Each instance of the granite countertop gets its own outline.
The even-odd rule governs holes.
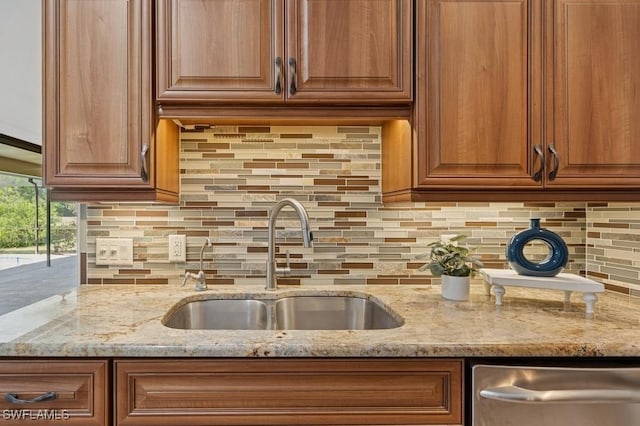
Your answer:
[[[580,294],[574,294],[572,306],[564,310],[563,292],[518,288],[508,289],[503,306],[497,308],[494,296],[486,296],[483,285],[473,285],[469,302],[455,302],[441,299],[439,287],[379,286],[333,286],[306,288],[281,288],[276,293],[263,290],[262,286],[213,287],[203,293],[179,286],[89,285],[65,296],[56,296],[36,306],[0,317],[0,356],[49,357],[374,357],[461,357],[484,356],[640,356],[640,300],[610,292],[601,293],[592,318],[586,317]],[[404,319],[404,325],[396,329],[356,331],[250,330],[179,330],[164,327],[160,321],[170,308],[185,297],[205,298],[247,294],[268,297],[298,294],[323,294],[328,292],[359,295],[375,299],[387,305]]]

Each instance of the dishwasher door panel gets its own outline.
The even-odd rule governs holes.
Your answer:
[[[472,426],[640,426],[640,368],[575,368],[475,365],[472,370]]]

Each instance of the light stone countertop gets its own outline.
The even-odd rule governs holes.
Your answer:
[[[573,294],[573,303],[569,310],[563,310],[563,293],[557,291],[511,288],[507,290],[502,308],[494,305],[495,298],[485,295],[483,285],[473,285],[470,301],[454,302],[441,299],[439,286],[334,286],[303,288],[282,288],[275,292],[267,292],[260,286],[216,286],[202,293],[176,286],[87,285],[64,297],[57,296],[43,304],[38,311],[17,312],[0,317],[0,356],[44,357],[424,357],[527,356],[640,356],[640,300],[610,292],[600,294],[593,318],[586,318],[580,294]],[[183,298],[219,298],[230,294],[240,297],[247,294],[269,298],[298,294],[324,294],[329,293],[366,295],[385,304],[404,319],[404,325],[396,329],[359,331],[245,330],[179,330],[164,327],[160,321],[170,308]]]

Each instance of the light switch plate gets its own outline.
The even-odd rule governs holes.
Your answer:
[[[169,262],[186,262],[186,235],[169,235],[168,252]]]
[[[96,265],[133,266],[133,240],[129,238],[96,238]]]

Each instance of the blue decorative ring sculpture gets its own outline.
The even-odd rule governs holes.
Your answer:
[[[509,242],[506,249],[506,254],[507,260],[511,268],[521,275],[549,277],[555,276],[562,271],[568,261],[568,249],[566,244],[560,236],[553,232],[540,227],[540,218],[531,218],[531,228],[522,231],[514,235]],[[551,251],[549,255],[543,260],[539,262],[533,262],[527,259],[523,252],[526,245],[534,240],[540,240],[547,244]]]

